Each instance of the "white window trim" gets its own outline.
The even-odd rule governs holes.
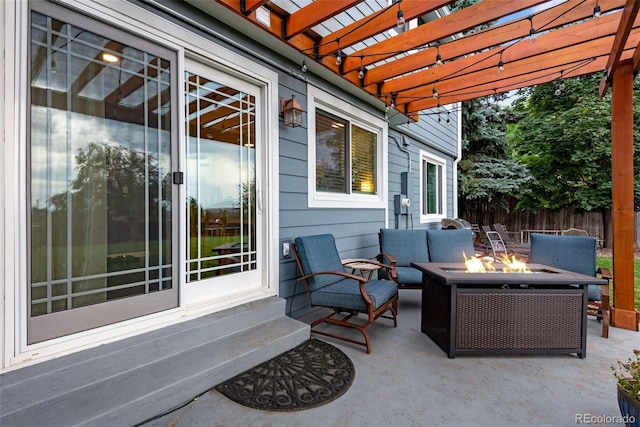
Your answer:
[[[447,173],[447,164],[445,159],[423,150],[420,150],[419,175],[420,187],[419,191],[420,203],[419,210],[420,208],[420,223],[424,223],[438,221],[446,217],[447,207],[447,193],[446,189]],[[423,208],[424,192],[427,190],[424,188],[423,169],[423,163],[425,160],[431,163],[442,167],[442,173],[440,185],[440,191],[442,206],[442,214],[423,214]]]
[[[382,119],[374,116],[332,95],[313,86],[307,85],[308,105],[307,121],[308,125],[308,207],[337,208],[387,208],[387,148],[388,124]],[[376,170],[377,194],[372,195],[360,194],[342,194],[316,191],[316,125],[316,108],[348,120],[351,123],[378,135],[377,154],[378,165]]]

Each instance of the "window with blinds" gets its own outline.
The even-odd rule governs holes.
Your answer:
[[[307,169],[308,174],[307,189],[308,207],[318,208],[365,209],[384,209],[388,207],[387,175],[388,171],[387,152],[388,124],[383,118],[315,86],[308,84],[307,91],[308,120],[307,125],[308,156]]]
[[[377,194],[377,134],[351,123],[347,120],[335,116],[325,111],[316,110],[316,191],[335,193],[358,194]]]

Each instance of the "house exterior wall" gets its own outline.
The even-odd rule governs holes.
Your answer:
[[[384,174],[382,186],[384,205],[377,207],[326,208],[308,206],[309,171],[309,150],[308,119],[305,114],[303,126],[293,128],[285,127],[280,119],[277,128],[277,157],[274,168],[276,188],[269,188],[267,194],[276,210],[276,219],[271,224],[269,250],[277,254],[277,270],[272,277],[278,282],[269,285],[281,297],[287,299],[287,314],[296,317],[309,308],[303,284],[295,280],[299,274],[292,256],[282,255],[282,243],[291,243],[296,236],[331,232],[335,237],[342,257],[374,257],[378,251],[378,232],[380,228],[394,227],[394,196],[400,193],[400,174],[410,168],[414,175],[411,198],[412,228],[440,228],[439,220],[421,222],[419,212],[420,188],[418,175],[421,153],[430,153],[446,162],[446,205],[442,216],[456,216],[455,196],[456,160],[459,153],[459,114],[450,112],[450,123],[446,123],[447,113],[441,116],[442,122],[438,124],[436,115],[425,115],[416,123],[390,125],[385,131],[383,166]],[[246,32],[234,29],[183,2],[125,1],[158,17],[155,25],[166,20],[191,32],[198,38],[203,38],[277,75],[277,99],[289,98],[293,92],[304,110],[308,112],[308,96],[310,88],[331,93],[338,99],[382,121],[393,123],[388,116],[398,116],[394,109],[386,113],[379,103],[339,80],[330,81],[318,74],[301,72],[299,63],[252,39]],[[14,183],[15,176],[25,179],[25,172],[16,170],[19,164],[17,142],[26,131],[25,124],[12,111],[27,89],[13,87],[14,77],[22,71],[5,63],[0,70],[3,84],[0,90],[4,113],[0,115],[1,146],[0,165],[4,175],[0,191],[0,251],[3,255],[0,270],[4,303],[0,304],[2,357],[0,368],[19,367],[21,363],[33,363],[14,345],[20,332],[18,317],[25,316],[25,308],[12,305],[18,291],[13,283],[24,282],[27,264],[16,249],[17,242],[24,237],[13,234],[26,227],[20,226],[19,206],[26,183]],[[2,2],[0,9],[0,33],[12,37],[4,37],[3,48],[5,58],[13,56],[15,44],[28,43],[24,3]],[[82,340],[73,347],[59,347],[56,351],[63,354],[98,344]],[[89,9],[84,10],[76,0],[68,0],[82,12],[96,12]],[[98,0],[86,6],[106,4],[111,0]],[[268,108],[277,109],[278,100],[272,100]],[[154,327],[150,326],[128,334],[139,333]],[[120,339],[115,330],[109,340]],[[395,141],[406,142],[408,147],[398,146]],[[13,38],[13,31],[19,31],[21,35]],[[163,37],[170,39],[172,34],[166,33]]]

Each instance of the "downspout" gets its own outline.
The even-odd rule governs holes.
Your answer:
[[[398,140],[395,136],[391,135],[387,137],[393,139],[400,151],[406,154],[408,163],[407,168],[408,166],[408,172],[411,172],[412,168],[411,167],[411,155],[408,149],[407,148],[409,144],[405,141],[405,138],[403,134],[402,137],[402,147],[400,144]]]
[[[452,187],[453,191],[453,207],[452,218],[459,218],[458,205],[458,180],[457,182],[458,171],[457,167],[459,162],[462,158],[462,103],[458,103],[457,122],[457,155],[453,163],[453,183]]]
[[[409,194],[411,185],[411,154],[407,147],[409,145],[406,141],[404,135],[402,135],[402,145],[395,136],[390,135],[387,137],[394,140],[399,150],[407,155],[407,172],[403,172],[400,174],[401,178],[401,189],[400,194],[394,195],[394,206],[395,228],[399,228],[400,223],[399,221],[400,217],[405,216],[405,225],[408,230],[409,227],[409,222],[411,218],[411,228],[413,228],[413,221],[412,214],[410,214],[410,201],[412,194]]]

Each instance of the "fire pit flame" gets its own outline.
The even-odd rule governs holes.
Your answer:
[[[514,254],[510,259],[508,255],[503,255],[502,262],[506,267],[502,271],[508,272],[531,273],[531,271],[524,262],[518,260]]]
[[[497,270],[492,261],[488,259],[484,260],[474,256],[469,257],[463,252],[466,268],[466,272],[471,273],[487,273],[496,272]],[[527,267],[525,263],[519,260],[514,256],[503,255],[501,261],[504,267],[502,269],[503,272],[520,273],[531,273],[531,270]]]

